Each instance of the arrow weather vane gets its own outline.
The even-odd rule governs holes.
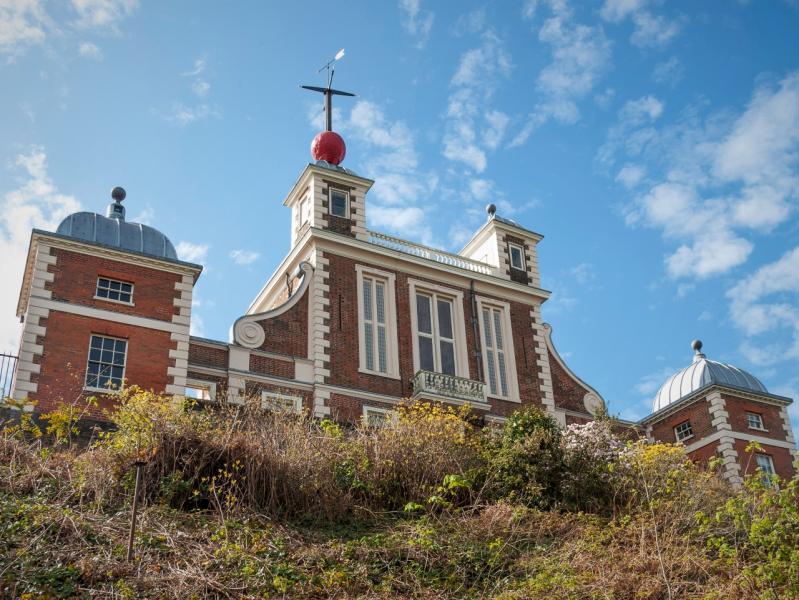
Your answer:
[[[337,95],[354,97],[355,94],[343,91],[332,89],[332,83],[335,67],[335,63],[343,57],[345,53],[343,47],[336,55],[317,71],[317,73],[327,69],[327,87],[323,88],[321,87],[302,85],[302,88],[324,94],[324,106],[326,126],[326,131],[332,131],[332,96]]]

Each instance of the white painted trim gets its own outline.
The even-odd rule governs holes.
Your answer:
[[[513,242],[507,242],[507,251],[509,262],[509,268],[524,271],[526,271],[526,266],[525,251],[524,246]],[[515,249],[519,251],[521,258],[521,266],[517,267],[513,265],[512,250]]]
[[[544,408],[565,427],[565,414],[561,411],[557,411],[555,407],[554,390],[551,375],[551,367],[549,361],[550,355],[546,341],[546,329],[541,316],[540,305],[534,305],[531,309],[529,315],[534,341],[534,349],[538,371],[539,388],[541,393],[541,400]]]
[[[95,295],[92,299],[96,300],[113,303],[131,307],[135,307],[135,303],[131,302],[126,302],[109,298],[105,298]]]
[[[513,402],[521,402],[519,390],[512,325],[510,314],[510,303],[498,301],[477,295],[476,300],[479,324],[480,324],[479,333],[481,337],[481,353],[483,365],[483,371],[485,382],[486,396]],[[485,325],[483,315],[483,309],[500,309],[502,317],[503,339],[505,343],[504,353],[505,355],[508,395],[504,396],[500,393],[494,394],[490,393],[488,377],[488,358],[485,343]],[[499,373],[497,364],[497,378]],[[492,332],[494,327],[492,322]]]
[[[451,299],[453,306],[453,331],[455,346],[456,375],[465,378],[470,378],[463,302],[464,293],[459,289],[455,289],[414,279],[408,278],[407,282],[409,290],[410,299],[411,327],[414,373],[420,371],[420,363],[418,345],[418,329],[416,295],[418,291],[430,293],[435,299],[438,295]],[[436,302],[431,301],[431,316],[434,321],[437,311]],[[436,347],[434,342],[434,352],[437,352]]]
[[[299,266],[302,276],[301,280],[297,289],[286,302],[274,309],[260,313],[252,313],[239,317],[231,327],[230,336],[231,343],[235,343],[248,348],[256,348],[263,344],[265,337],[265,333],[262,327],[257,321],[271,319],[283,314],[295,306],[308,288],[314,269],[309,262],[301,262]]]
[[[335,385],[327,384],[317,384],[315,387],[317,391],[326,392],[328,399],[332,393],[351,397],[363,400],[368,400],[377,401],[393,405],[401,403],[404,399],[403,397],[395,397],[362,390],[353,389]]]
[[[327,212],[331,216],[336,216],[334,217],[350,220],[350,191],[328,185],[328,192],[327,196],[328,208]],[[345,195],[345,204],[344,215],[337,215],[333,213],[332,195],[334,191]]]
[[[378,407],[363,405],[362,408],[362,419],[364,425],[369,426],[369,413],[374,413],[386,416],[387,421],[392,422],[397,419],[397,414],[395,410]],[[381,427],[386,425],[374,425],[377,427]]]
[[[303,400],[302,396],[289,395],[269,390],[261,390],[261,406],[263,409],[283,412],[289,412],[293,414],[301,414],[303,408],[302,404]],[[284,400],[291,401],[292,405],[291,409],[286,410],[279,402]]]
[[[395,274],[370,267],[366,265],[355,264],[357,287],[357,304],[359,356],[359,371],[366,374],[399,379],[399,363],[398,348]],[[376,279],[382,280],[385,286],[385,294],[386,362],[387,371],[384,373],[377,370],[367,370],[365,335],[365,311],[363,301],[363,283],[364,275]],[[377,336],[375,331],[375,360],[377,356],[377,348],[376,344]],[[373,315],[373,328],[376,323],[376,315]],[[375,361],[375,366],[379,365]]]
[[[718,431],[708,436],[703,438],[685,447],[687,452],[692,452],[714,442],[726,437],[749,442],[753,441],[762,444],[792,450],[795,448],[794,444],[785,441],[734,431]]]
[[[58,311],[103,320],[145,328],[176,333],[181,333],[188,330],[186,326],[168,321],[164,321],[102,309],[87,306],[79,305],[57,300],[53,300],[31,296],[29,307]]]
[[[217,402],[217,383],[213,381],[195,379],[193,378],[187,378],[185,383],[184,388],[206,389],[208,392],[208,401],[213,402]],[[184,390],[185,397],[195,399],[186,395]],[[196,399],[201,401],[206,399]]]

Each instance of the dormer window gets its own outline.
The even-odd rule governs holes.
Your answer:
[[[329,211],[331,215],[343,218],[349,218],[349,192],[331,188],[329,192]]]
[[[133,304],[132,298],[133,292],[133,284],[103,277],[98,277],[95,298],[127,304]]]
[[[509,243],[508,247],[510,259],[510,264],[512,268],[520,270],[525,270],[524,248],[520,245],[513,243]]]
[[[679,442],[681,442],[691,438],[694,436],[690,422],[691,421],[684,421],[676,426],[674,429],[676,440]]]

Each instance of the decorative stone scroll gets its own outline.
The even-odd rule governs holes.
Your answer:
[[[298,287],[287,301],[276,308],[265,312],[245,315],[236,320],[231,329],[231,342],[244,347],[254,349],[262,345],[265,339],[265,332],[259,321],[276,317],[286,312],[296,304],[308,288],[314,268],[309,262],[303,261],[298,265],[297,277],[301,277]]]

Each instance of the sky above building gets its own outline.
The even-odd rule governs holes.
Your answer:
[[[343,46],[347,55],[337,64],[334,86],[357,94],[357,98],[335,98],[333,125],[347,140],[345,166],[376,181],[368,199],[368,227],[456,252],[485,219],[485,205],[494,202],[500,214],[546,236],[538,247],[543,286],[553,294],[542,310],[559,350],[573,370],[606,397],[612,413],[635,420],[647,414],[659,385],[691,360],[690,340],[701,337],[707,357],[750,370],[774,393],[799,398],[799,12],[795,1],[660,2],[647,0],[478,2],[207,2],[185,1],[140,3],[136,0],[0,0],[0,322],[0,351],[17,350],[20,329],[14,314],[31,227],[54,230],[63,216],[80,209],[104,213],[112,186],[125,186],[128,220],[154,225],[173,240],[182,258],[206,265],[195,293],[194,334],[222,340],[290,248],[290,214],[281,202],[309,159],[309,141],[323,125],[321,96],[300,89],[299,84],[324,85],[318,69]],[[794,428],[799,424],[799,410],[793,405]]]

